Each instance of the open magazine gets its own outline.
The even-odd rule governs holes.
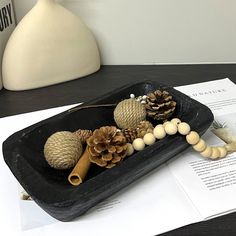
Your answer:
[[[236,153],[228,155],[225,159],[214,161],[205,159],[190,148],[183,153],[150,173],[98,205],[76,220],[65,224],[54,219],[46,213],[32,201],[20,200],[20,213],[18,218],[21,222],[22,230],[30,230],[35,235],[39,235],[41,231],[39,229],[43,226],[47,226],[43,232],[52,233],[63,235],[70,230],[69,232],[84,235],[120,235],[143,235],[155,235],[192,223],[201,221],[224,214],[235,211],[236,205],[234,198],[236,194]],[[236,85],[228,79],[220,80],[178,87],[176,89],[209,106],[212,110],[218,125],[229,127],[231,132],[236,134]],[[0,119],[0,127],[4,127],[8,121],[15,125],[10,131],[16,130],[27,126],[31,123],[41,119],[48,115],[59,112],[59,110],[42,111]],[[224,143],[210,128],[203,137],[210,145],[219,145]],[[5,209],[7,203],[2,204],[0,199],[1,209]],[[5,220],[10,219],[11,214],[9,213]],[[14,186],[7,186],[13,190]]]

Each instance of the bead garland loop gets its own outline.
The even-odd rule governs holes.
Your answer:
[[[192,145],[193,149],[198,152],[200,153],[200,155],[206,158],[209,158],[213,160],[221,158],[224,158],[231,149],[230,144],[226,144],[225,146],[216,147],[212,147],[207,144],[204,140],[200,138],[199,134],[195,131],[192,131],[190,126],[187,122],[183,122],[178,118],[174,118],[170,121],[167,121],[162,124],[159,124],[155,127],[154,128],[152,133],[150,133],[146,134],[143,138],[137,138],[133,141],[132,146],[133,146],[133,150],[140,151],[144,149],[146,144],[147,146],[152,145],[158,140],[164,139],[167,135],[174,135],[178,133],[186,137],[186,140],[188,144]]]

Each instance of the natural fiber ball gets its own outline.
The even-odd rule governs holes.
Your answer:
[[[75,166],[75,165],[78,161],[82,153],[82,145],[80,139],[74,134],[70,132],[66,131],[63,131],[55,133],[49,137],[45,144],[44,148],[44,152],[45,158],[49,165],[54,168],[57,169],[68,169]]]
[[[131,128],[136,128],[138,124],[146,119],[146,111],[144,105],[143,105],[139,102],[133,99],[128,99],[124,100],[117,105],[114,111],[114,119],[118,127],[122,129]]]

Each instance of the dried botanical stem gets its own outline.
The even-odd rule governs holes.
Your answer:
[[[114,107],[118,104],[115,103],[113,104],[97,104],[93,105],[79,106],[68,110],[68,113],[84,109],[93,108],[109,107]]]
[[[232,134],[229,128],[219,128],[217,129],[213,129],[212,132],[218,137],[226,143],[229,144],[235,142],[236,142],[236,136]]]

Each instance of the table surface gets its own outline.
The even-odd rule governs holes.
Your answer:
[[[207,81],[225,78],[227,77],[236,83],[236,65],[232,64],[213,64],[209,65],[161,65],[139,66],[103,66],[100,71],[92,75],[68,82],[43,88],[26,91],[8,91],[4,89],[0,91],[0,117],[4,117],[17,114],[55,107],[88,101],[94,98],[128,83],[146,80],[152,80],[172,86],[176,86],[190,84]],[[210,220],[190,225],[162,234],[162,236],[197,236],[212,235],[217,236],[228,235],[236,235],[236,213],[232,213],[227,215]]]

